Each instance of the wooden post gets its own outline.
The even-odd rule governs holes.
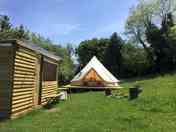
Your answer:
[[[39,87],[38,100],[38,104],[40,105],[41,104],[42,92],[42,86],[43,76],[42,78],[43,74],[43,64],[44,60],[43,62],[43,56],[41,56],[40,63],[40,68],[39,81]]]
[[[41,68],[41,57],[42,56],[38,55],[35,66],[36,70],[35,68],[35,81],[36,79],[35,83],[34,96],[34,105],[36,106],[40,104],[39,102],[40,98],[40,94],[39,96],[40,90],[40,86],[41,88],[40,82],[41,74],[40,76]]]

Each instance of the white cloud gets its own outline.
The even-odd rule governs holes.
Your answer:
[[[5,0],[0,0],[0,15],[8,15],[8,11],[5,10],[5,6],[7,3],[7,1]]]
[[[66,35],[72,32],[73,31],[74,31],[80,28],[80,25],[78,24],[73,25],[71,24],[56,24],[55,27],[56,28],[58,29],[59,34],[64,35]]]
[[[122,32],[123,27],[123,23],[119,24],[120,23],[110,23],[112,24],[107,24],[102,27],[100,27],[97,29],[95,31],[91,36],[94,37],[107,37],[113,33],[113,32],[117,32],[118,30],[118,33]]]
[[[9,15],[8,11],[2,10],[0,8],[0,15]]]
[[[34,28],[33,29],[32,31],[37,32],[46,37],[50,37],[51,39],[54,38],[62,36],[62,37],[68,35],[77,31],[81,29],[80,24],[66,24],[54,23],[50,23],[46,24],[45,22],[41,24]],[[48,25],[50,26],[45,26]]]
[[[99,38],[103,37],[107,38],[106,37],[108,38],[111,34],[112,35],[113,32],[119,32],[117,33],[121,34],[123,33],[124,25],[123,21],[120,22],[107,24],[104,24],[104,26],[97,27],[92,33],[88,34],[85,36],[77,40],[73,41],[73,43],[78,44],[82,41],[89,39],[95,38]]]

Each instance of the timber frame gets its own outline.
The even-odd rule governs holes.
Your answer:
[[[61,58],[27,41],[11,40],[0,41],[0,119],[5,118],[14,118],[35,108],[46,103],[45,97],[57,94],[58,90],[58,74],[57,70],[58,68],[58,63],[61,59]],[[55,71],[57,72],[52,73],[55,76],[53,80],[44,80],[44,71],[49,73]],[[50,69],[44,69],[44,64],[52,66],[55,68],[54,70]]]

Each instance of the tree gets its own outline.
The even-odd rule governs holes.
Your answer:
[[[170,28],[174,26],[173,15],[174,8],[176,7],[172,0],[155,0],[151,1],[141,0],[136,7],[134,7],[132,11],[130,16],[128,18],[126,24],[126,30],[127,34],[129,34],[131,38],[135,38],[137,43],[141,43],[143,47],[152,61],[150,62],[152,63],[154,62],[155,67],[157,71],[158,72],[159,72],[161,67],[166,67],[168,70],[173,63],[172,60],[173,60],[174,54],[169,42],[168,34],[170,30]]]
[[[14,31],[13,31],[15,36],[13,36],[17,39],[24,40],[28,40],[29,38],[29,31],[26,30],[23,25],[19,25],[21,26],[15,28]]]
[[[147,54],[143,48],[137,45],[135,45],[129,41],[124,44],[123,45],[121,51],[122,56],[121,71],[121,76],[124,77],[130,77],[139,76],[143,76],[152,72],[150,70],[152,66],[149,61],[147,57]]]
[[[120,36],[118,36],[116,32],[115,33],[114,32],[110,38],[110,40],[106,50],[105,59],[105,64],[108,69],[116,76],[118,76],[120,72],[121,64],[121,49],[124,42],[123,41]]]
[[[147,42],[145,33],[147,29],[150,26],[148,25],[152,20],[153,16],[156,12],[157,8],[158,10],[157,2],[151,2],[153,3],[144,0],[140,0],[137,6],[132,8],[131,8],[129,17],[128,18],[126,22],[125,28],[126,32],[125,30],[126,35],[127,35],[138,43],[141,44],[147,53],[148,54],[148,58],[151,60],[151,64],[154,59],[152,55],[152,53],[149,47]]]
[[[9,31],[10,30],[12,26],[10,22],[10,18],[8,16],[4,15],[0,15],[0,32]]]
[[[109,43],[109,39],[99,39],[93,38],[95,39],[82,41],[76,50],[76,54],[78,55],[78,60],[81,66],[81,68],[85,66],[93,56],[96,56],[103,64],[104,62],[105,52]]]

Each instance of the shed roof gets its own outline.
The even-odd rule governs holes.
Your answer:
[[[26,48],[32,50],[37,53],[41,54],[52,59],[59,61],[62,59],[61,57],[54,55],[55,54],[44,49],[33,43],[29,41],[22,41],[14,39],[15,40],[2,40],[1,39],[0,44],[4,44],[9,43],[16,44]]]

